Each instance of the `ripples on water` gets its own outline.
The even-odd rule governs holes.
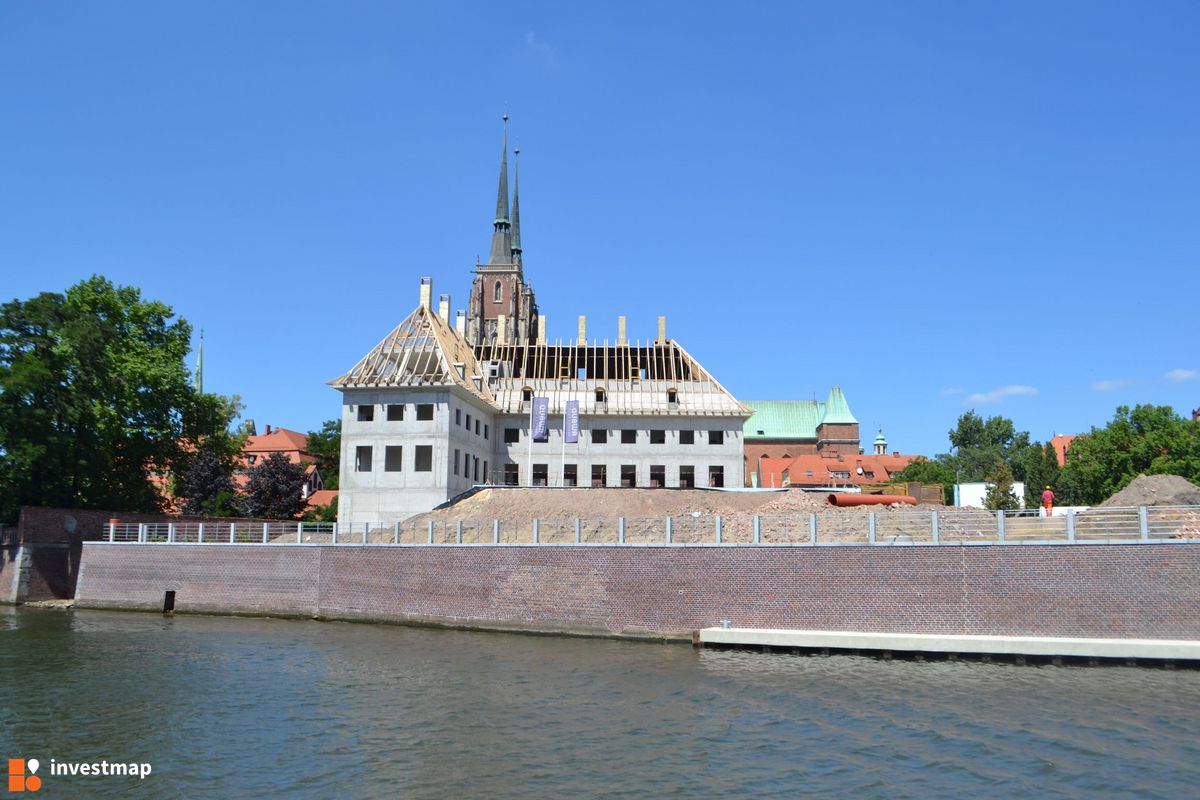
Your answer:
[[[0,754],[74,761],[150,761],[155,771],[149,779],[47,777],[41,796],[386,798],[529,797],[959,797],[1195,797],[1200,789],[1200,672],[1120,667],[1041,667],[961,662],[918,662],[694,650],[686,646],[427,630],[337,623],[11,609],[0,611]]]

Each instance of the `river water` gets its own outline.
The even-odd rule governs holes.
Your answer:
[[[1146,668],[1024,666],[962,662],[927,662],[694,650],[688,646],[431,630],[372,625],[0,607],[0,757],[38,758],[43,785],[38,797],[556,798],[693,797],[1104,797],[1184,798],[1200,795],[1200,671]],[[149,777],[48,775],[49,762],[144,762],[153,765]]]

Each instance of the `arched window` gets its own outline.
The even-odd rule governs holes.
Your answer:
[[[502,301],[502,285],[500,281],[496,281],[494,287],[494,301],[498,303]]]

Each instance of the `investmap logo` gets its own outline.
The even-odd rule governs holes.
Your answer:
[[[116,776],[136,777],[143,780],[152,773],[152,765],[148,763],[128,762],[61,762],[51,758],[46,772],[53,777],[74,777],[78,776],[93,777]],[[42,777],[38,774],[41,764],[38,759],[8,758],[7,788],[9,794],[33,792],[38,792],[43,785]]]
[[[10,793],[36,792],[42,787],[42,779],[36,774],[41,763],[36,759],[10,758],[8,762],[8,775],[7,788]]]

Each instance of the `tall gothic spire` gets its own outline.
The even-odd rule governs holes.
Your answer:
[[[514,149],[515,169],[512,203],[511,252],[511,259],[513,264],[520,264],[522,251],[520,237],[519,192],[519,149]]]
[[[493,239],[488,264],[504,264],[511,263],[512,254],[511,249],[508,187],[507,164],[507,128],[508,114],[502,116],[504,123],[504,138],[500,171]]]

